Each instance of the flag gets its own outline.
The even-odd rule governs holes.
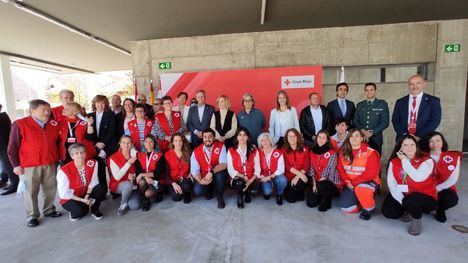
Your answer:
[[[137,101],[138,93],[137,82],[135,78],[134,80],[134,100]]]
[[[161,78],[159,81],[159,84],[157,88],[157,98],[162,98],[162,91]]]
[[[155,100],[155,97],[153,85],[153,80],[151,80],[150,85],[150,90],[149,97],[150,105],[153,105]]]
[[[345,75],[344,66],[341,66],[340,75],[338,83],[342,83],[345,82]]]

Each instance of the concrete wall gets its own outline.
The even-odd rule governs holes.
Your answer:
[[[209,36],[137,41],[131,44],[133,71],[140,88],[147,87],[151,78],[157,83],[160,73],[207,70],[253,68],[307,65],[321,64],[325,67],[371,65],[396,65],[401,64],[434,62],[436,66],[435,81],[428,82],[427,92],[441,97],[444,117],[440,130],[448,135],[450,146],[454,149],[461,149],[463,134],[463,120],[465,100],[468,54],[465,50],[468,46],[468,20],[452,20],[454,21],[429,22],[351,27],[231,34]],[[395,83],[378,83],[378,97],[387,100],[392,112],[395,100],[407,93],[407,86],[405,82]],[[349,98],[357,102],[365,98],[363,92],[363,83],[351,84]],[[328,102],[335,97],[334,85],[323,85],[324,102]],[[443,44],[458,43],[462,45],[460,53],[443,53]],[[393,145],[394,135],[391,125],[385,132],[386,141],[385,152],[390,151]],[[399,79],[409,71],[404,69],[389,72],[388,79]],[[159,72],[158,62],[172,62],[172,69]],[[366,74],[376,74],[371,68]],[[334,78],[333,75],[324,78]],[[358,75],[355,79],[361,79]]]

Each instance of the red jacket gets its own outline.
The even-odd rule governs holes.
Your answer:
[[[183,179],[185,179],[189,177],[190,173],[190,163],[186,161],[184,161],[181,156],[181,158],[179,158],[174,150],[169,150],[169,151],[165,153],[165,158],[168,164],[169,168],[169,174],[172,180],[176,182],[180,182]]]
[[[255,170],[255,157],[257,150],[253,150],[250,154],[246,161],[245,171],[242,164],[242,160],[241,155],[237,152],[237,148],[233,147],[232,146],[229,150],[230,156],[231,154],[233,168],[239,173],[244,175],[248,177],[250,179],[254,176]]]
[[[88,160],[85,165],[85,173],[86,183],[87,184],[83,185],[78,171],[73,161],[65,165],[60,168],[67,177],[69,182],[69,189],[74,190],[74,195],[81,198],[85,197],[88,187],[92,179],[92,177],[96,168],[96,160]],[[61,199],[60,202],[62,204],[66,203],[70,199]]]
[[[202,179],[208,173],[210,169],[212,169],[219,164],[219,160],[221,153],[224,144],[218,141],[214,141],[212,147],[211,158],[209,161],[207,156],[205,156],[204,149],[203,150],[204,145],[202,144],[195,148],[194,153],[196,159],[200,167],[200,171]]]
[[[276,171],[278,167],[278,162],[282,155],[282,151],[276,148],[272,150],[270,157],[270,166],[268,167],[265,153],[261,150],[258,151],[261,171],[261,175],[264,176],[268,176],[273,175]]]
[[[439,159],[439,162],[435,163],[434,172],[436,181],[436,185],[438,185],[446,181],[454,171],[457,165],[459,165],[459,160],[461,160],[463,155],[461,152],[453,151],[445,151],[447,152],[442,152]],[[457,191],[455,185],[450,188],[454,191]]]
[[[164,112],[157,113],[155,116],[155,120],[157,120],[162,130],[165,134],[167,136],[171,136],[181,128],[181,123],[182,117],[180,113],[181,112],[173,111],[171,113],[171,119],[173,126],[173,132],[171,132],[168,119],[165,115]],[[169,145],[170,143],[166,140],[164,140],[158,139],[158,143],[159,147],[162,152],[165,152],[169,150]]]
[[[134,118],[134,119],[128,122],[128,126],[132,140],[133,144],[138,150],[142,150],[142,146],[140,140],[140,133],[138,127],[137,118]],[[151,131],[153,127],[154,123],[153,121],[147,118],[145,118],[145,126],[143,138],[149,134],[151,134]]]
[[[20,164],[23,168],[54,164],[58,162],[59,156],[58,146],[59,142],[59,127],[57,121],[53,120],[48,120],[43,129],[42,129],[31,116],[29,116],[16,121],[20,134],[20,143],[19,152]]]
[[[63,118],[63,114],[64,106],[62,105],[59,106],[51,108],[52,115],[51,117],[57,121],[59,121]]]
[[[393,175],[398,184],[401,185],[403,184],[408,185],[408,192],[402,194],[407,195],[414,192],[421,193],[432,197],[437,201],[436,181],[434,176],[432,172],[427,178],[427,179],[422,182],[416,182],[412,180],[410,176],[405,176],[405,172],[403,171],[401,159],[397,158],[393,158],[391,161],[393,169],[392,168]],[[410,161],[414,168],[418,168],[422,163],[430,158],[424,156],[417,160],[413,159]]]
[[[305,146],[302,147],[304,148],[302,151],[296,150],[289,152],[284,148],[282,149],[285,163],[285,175],[289,183],[295,176],[295,175],[289,171],[292,167],[298,170],[302,170],[306,171],[306,174],[308,172],[310,168],[309,149]]]
[[[76,142],[84,144],[86,147],[87,159],[93,159],[96,154],[96,150],[94,146],[93,142],[86,139],[85,138],[87,131],[87,123],[78,119],[74,120],[70,120],[73,122],[78,122],[74,129],[75,132]],[[67,149],[65,147],[67,141],[67,137],[69,133],[69,128],[68,124],[70,121],[67,117],[63,116],[59,122],[60,132],[60,159],[65,161]]]
[[[121,151],[117,151],[119,152],[114,153],[108,160],[107,164],[109,168],[110,178],[109,184],[109,188],[111,192],[115,192],[116,191],[118,186],[121,182],[125,182],[128,181],[128,175],[132,173],[135,173],[135,166],[132,164],[126,173],[118,182],[112,174],[112,170],[110,168],[110,163],[111,159],[119,168],[122,168],[127,162],[127,161]]]
[[[352,185],[355,186],[361,183],[373,181],[380,186],[380,181],[379,177],[380,171],[380,159],[378,153],[374,150],[369,147],[363,143],[360,149],[353,150],[354,159],[352,163],[344,159],[341,153],[339,154],[338,159],[337,169],[341,179],[341,180],[345,186],[347,181],[351,182]]]

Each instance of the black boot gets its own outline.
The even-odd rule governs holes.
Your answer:
[[[252,202],[251,201],[251,197],[249,193],[247,192],[244,193],[245,198],[245,202],[248,203]]]
[[[237,199],[237,205],[239,209],[240,207],[240,209],[244,208],[244,202],[243,193],[241,190],[238,194]]]
[[[323,212],[324,212],[331,208],[331,197],[327,196],[324,196],[322,199],[322,200],[318,208],[318,211]]]
[[[151,206],[151,201],[147,198],[143,198],[142,201],[142,211],[149,211],[149,210]]]
[[[163,201],[163,194],[161,193],[156,193],[155,198],[155,203],[159,203]]]
[[[441,209],[437,209],[435,217],[437,221],[442,222],[440,223],[445,223],[447,219],[445,212],[445,210]]]
[[[283,206],[283,195],[278,195],[277,193],[276,197],[276,201],[277,205],[281,206],[282,204]]]
[[[271,196],[272,195],[264,195],[264,199],[267,200],[269,200]]]
[[[183,195],[183,199],[184,201],[182,202],[186,203],[186,204],[191,202],[191,193],[189,192],[184,192]]]

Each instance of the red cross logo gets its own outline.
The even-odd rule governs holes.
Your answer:
[[[289,86],[290,83],[292,83],[288,80],[290,79],[286,79],[286,81],[284,83],[287,85],[285,86]]]

